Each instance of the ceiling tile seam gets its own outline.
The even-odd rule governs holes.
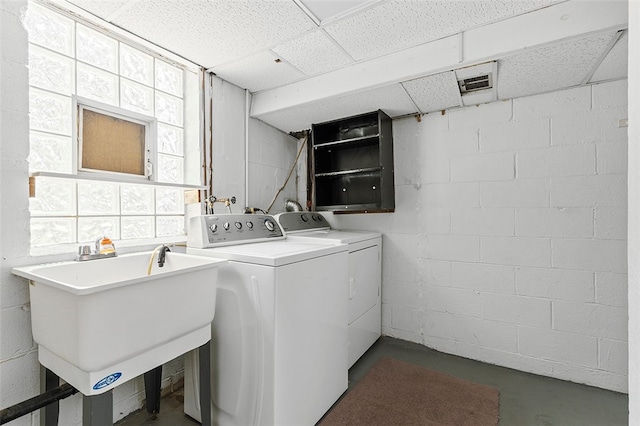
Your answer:
[[[294,40],[300,39],[308,34],[322,30],[319,27],[308,30],[304,31],[294,36],[289,37],[277,43],[267,46],[265,46],[257,50],[251,52],[245,55],[216,65],[208,68],[207,71],[211,72],[215,72],[215,68],[224,67],[234,63],[243,61],[247,59],[260,53],[268,50],[273,52],[273,49],[286,44]]]
[[[117,18],[125,12],[130,9],[137,3],[139,3],[139,0],[130,0],[121,6],[116,10],[103,18],[108,22],[113,23],[113,20]]]
[[[326,20],[320,22],[320,27],[327,27],[360,14],[364,13],[369,10],[383,5],[390,2],[392,0],[372,0],[363,6],[358,7],[348,10]]]
[[[352,64],[358,61],[345,49],[345,48],[326,31],[325,28],[320,28],[320,31],[322,31],[328,39],[352,61]],[[343,65],[346,66],[348,65]]]
[[[625,30],[618,30],[601,54],[596,60],[592,66],[590,70],[582,81],[583,85],[588,83],[598,69],[609,54],[615,45],[621,38]]]
[[[310,76],[310,75],[304,72],[300,69],[294,65],[285,58],[277,53],[271,48],[272,49],[268,49],[269,52],[276,57],[275,63],[276,62],[281,65],[284,64],[288,65],[292,68],[297,71],[304,76],[303,79]],[[298,82],[298,79],[294,80]],[[263,89],[266,90],[268,89]]]
[[[319,18],[314,15],[304,4],[301,0],[293,0],[294,3],[318,26],[320,26],[321,22]]]
[[[404,84],[406,82],[400,82],[400,85],[402,89],[406,94],[411,101],[414,106],[416,110],[421,115],[425,114],[426,112],[427,111],[422,111],[407,89]]]
[[[464,104],[459,88],[457,76],[454,69],[451,71],[447,73],[449,75],[453,85],[455,85],[456,88],[455,93],[457,94],[458,100],[458,106],[462,107]]]

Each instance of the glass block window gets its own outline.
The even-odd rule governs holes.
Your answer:
[[[32,248],[65,243],[87,243],[105,234],[116,240],[148,239],[185,235],[183,189],[158,186],[162,183],[181,185],[185,182],[184,142],[185,138],[185,69],[112,37],[88,25],[30,1],[23,22],[29,35],[29,81],[30,145],[29,168],[31,173],[46,172],[70,175],[69,179],[38,177],[35,197],[30,199]],[[155,118],[158,124],[152,143],[156,153],[154,185],[74,179],[78,169],[78,144],[73,138],[74,96]]]

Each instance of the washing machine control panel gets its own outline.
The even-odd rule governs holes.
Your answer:
[[[275,239],[285,239],[283,230],[273,217],[269,215],[225,214],[223,215],[204,215],[191,218],[189,224],[188,239],[187,243],[188,247],[201,248],[208,248],[227,245],[257,242]]]
[[[276,219],[285,232],[308,231],[322,229],[330,229],[330,225],[320,213],[314,212],[286,212],[276,215]]]

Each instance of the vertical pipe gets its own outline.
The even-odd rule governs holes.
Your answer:
[[[248,89],[245,89],[245,198],[245,206],[249,206],[249,143],[249,124],[250,102],[250,93]]]

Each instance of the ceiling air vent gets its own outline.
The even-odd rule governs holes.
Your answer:
[[[455,70],[455,74],[462,105],[467,106],[490,102],[497,100],[497,61],[492,61]]]
[[[461,79],[462,80],[458,80],[458,84],[461,94],[463,94],[480,90],[489,89],[493,87],[493,81],[492,74],[485,74],[479,76]]]

